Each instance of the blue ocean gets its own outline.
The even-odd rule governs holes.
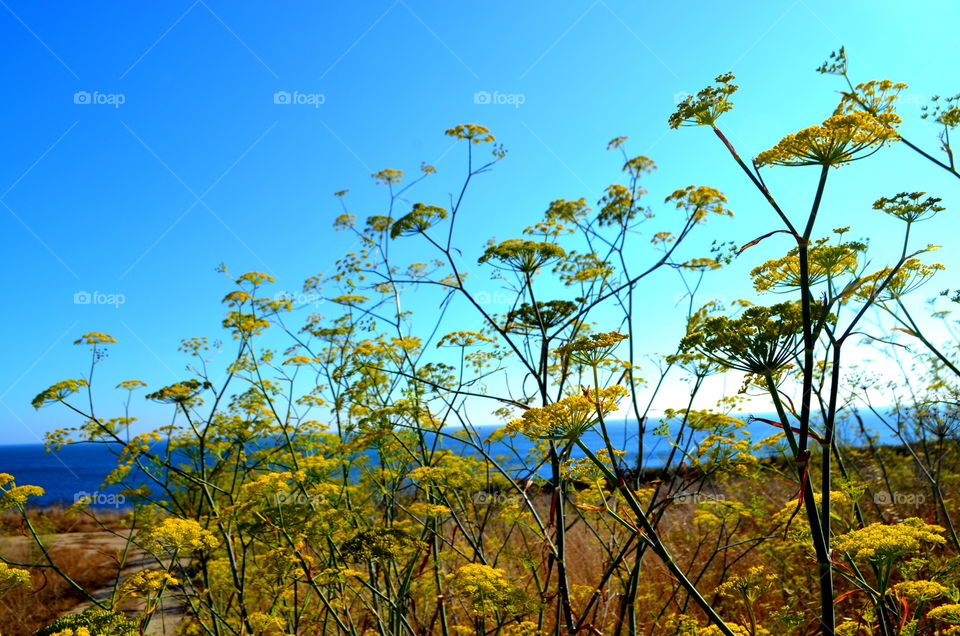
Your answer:
[[[42,444],[29,445],[0,445],[0,473],[10,473],[19,485],[30,484],[44,488],[46,495],[31,500],[34,505],[70,505],[83,496],[91,496],[93,507],[116,507],[116,488],[101,488],[103,478],[117,466],[116,456],[103,444],[85,444],[64,446],[60,450],[48,453]],[[638,453],[638,428],[635,420],[607,423],[615,449],[626,451],[625,460],[627,465],[635,466]],[[650,468],[663,466],[672,449],[667,437],[651,432],[659,420],[650,420],[643,442],[644,466]],[[512,458],[515,464],[532,446],[530,441],[518,436],[509,443],[499,442],[488,445],[485,450],[490,456]],[[746,426],[754,441],[770,436],[779,430],[770,425],[759,421],[752,421]],[[895,443],[895,438],[872,416],[866,423],[879,438],[879,443]],[[582,436],[583,443],[592,450],[598,450],[604,446],[598,433],[591,431]],[[462,454],[477,454],[474,449],[466,448],[456,440],[445,438],[441,445]],[[851,431],[839,428],[840,441],[851,442],[853,437]],[[479,427],[476,431],[486,438],[496,427]],[[578,457],[583,455],[575,450],[571,455]]]

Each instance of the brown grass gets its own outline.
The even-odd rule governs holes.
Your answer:
[[[104,532],[104,527],[116,530],[125,527],[124,515],[115,511],[78,512],[60,507],[28,510],[29,521],[43,537],[53,562],[82,587],[92,591],[111,585],[117,575],[117,562],[111,542],[114,537]],[[31,568],[32,589],[17,588],[0,597],[0,634],[7,636],[29,636],[84,601],[85,597],[68,583],[51,568]],[[44,563],[43,556],[26,531],[26,527],[18,513],[0,514],[0,554],[14,563]]]

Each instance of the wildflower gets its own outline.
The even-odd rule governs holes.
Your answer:
[[[138,388],[148,386],[145,382],[138,380],[126,380],[119,383],[115,388],[122,388],[127,390],[132,391]]]
[[[906,260],[881,290],[881,286],[887,280],[893,270],[892,268],[885,268],[860,279],[855,295],[862,300],[877,300],[881,301],[897,299],[913,291],[923,285],[938,272],[947,269],[940,263],[926,264],[914,257]]]
[[[379,185],[390,185],[400,183],[403,175],[403,170],[388,169],[384,169],[370,175],[375,179],[375,182]]]
[[[723,216],[733,216],[732,212],[723,205],[728,201],[724,194],[717,189],[707,186],[691,186],[677,190],[665,198],[665,203],[675,201],[677,209],[685,210],[689,219],[696,223],[702,223],[708,214],[715,214]]]
[[[495,245],[489,245],[478,262],[483,263],[495,259],[510,266],[520,272],[531,274],[551,260],[564,257],[566,253],[561,246],[548,242],[540,242],[522,239],[509,239]]]
[[[642,190],[635,193],[623,185],[613,184],[606,188],[603,196],[598,203],[602,206],[597,218],[599,225],[603,226],[616,225],[624,225],[635,218],[638,209],[635,205],[635,194],[639,195],[646,192]]]
[[[925,119],[930,118],[943,125],[946,129],[951,129],[960,125],[960,94],[943,99],[938,95],[931,97],[932,106],[925,105],[922,107],[923,113],[921,117]]]
[[[573,201],[562,199],[554,200],[549,205],[544,217],[550,221],[560,221],[568,223],[575,223],[585,216],[590,209],[586,204],[584,197]]]
[[[508,432],[520,432],[532,439],[575,439],[597,423],[599,418],[616,410],[619,400],[629,393],[626,389],[618,384],[599,390],[586,389],[583,394],[572,395],[545,406],[524,411],[521,417],[508,423],[506,427]]]
[[[564,358],[568,358],[572,362],[588,366],[595,366],[610,356],[619,343],[629,337],[616,331],[612,331],[579,338],[557,348],[556,354]]]
[[[809,165],[838,166],[863,158],[875,152],[887,142],[897,138],[895,127],[900,121],[899,116],[891,112],[872,115],[861,111],[831,116],[818,126],[812,126],[785,137],[772,148],[762,152],[754,159],[757,165],[805,166]]]
[[[176,553],[186,550],[196,550],[213,549],[217,547],[219,543],[216,537],[212,533],[205,529],[196,520],[173,518],[165,518],[160,524],[149,531],[147,535],[149,542],[156,548]]]
[[[298,355],[300,356],[294,356],[290,358],[283,362],[283,365],[295,365],[299,366],[312,364],[314,361],[314,359],[308,356]]]
[[[371,561],[382,560],[388,562],[411,555],[425,548],[425,544],[402,529],[397,527],[387,528],[376,527],[359,531],[352,537],[341,545],[341,550],[355,561]]]
[[[669,117],[669,124],[672,129],[676,129],[682,126],[690,126],[705,125],[714,126],[720,115],[732,109],[733,103],[729,98],[739,87],[731,83],[735,76],[731,73],[725,73],[715,78],[716,86],[709,86],[699,91],[696,96],[688,96],[678,105],[676,111]]]
[[[938,205],[942,199],[935,197],[928,197],[922,201],[918,200],[926,193],[922,192],[914,192],[910,193],[902,192],[890,198],[881,198],[874,202],[873,209],[883,211],[909,223],[930,219],[939,212],[945,210],[943,206]]]
[[[255,286],[257,286],[265,282],[275,283],[274,277],[268,274],[260,272],[247,272],[237,278],[237,283],[248,282]]]
[[[486,143],[495,141],[494,135],[490,133],[489,129],[483,126],[474,124],[462,124],[446,130],[445,135],[463,140],[468,140],[475,144]]]
[[[116,339],[110,335],[98,332],[91,332],[81,336],[80,338],[74,341],[74,344],[89,344],[91,345],[117,343]]]
[[[13,588],[22,586],[31,587],[31,579],[29,571],[18,568],[10,568],[4,563],[0,562],[0,597]]]
[[[629,139],[629,137],[623,136],[619,136],[609,141],[606,148],[608,151],[612,149],[620,149],[623,143]]]
[[[893,591],[898,595],[916,602],[921,603],[941,598],[950,594],[951,589],[937,582],[925,580],[916,580],[914,581],[904,581],[893,586]]]
[[[52,402],[62,402],[70,395],[80,390],[80,388],[88,386],[88,382],[84,379],[70,379],[58,382],[36,396],[31,403],[34,408],[38,409]]]
[[[14,508],[22,508],[31,497],[40,497],[45,494],[45,490],[38,486],[30,485],[16,486],[12,481],[10,487],[6,488],[0,486],[0,512]],[[2,478],[11,477],[6,474],[0,474],[0,483],[3,483]]]
[[[202,382],[195,379],[190,379],[164,387],[157,391],[146,396],[146,399],[169,404],[179,404],[184,405],[195,401],[202,391],[211,387],[210,383],[206,381]]]
[[[716,590],[718,594],[728,596],[739,595],[748,603],[752,603],[757,600],[764,591],[776,577],[772,574],[766,573],[764,566],[756,566],[750,568],[744,576],[734,576],[718,586]]]
[[[681,340],[681,348],[687,351],[694,350],[710,360],[729,368],[762,375],[775,372],[789,363],[796,353],[799,335],[803,331],[800,302],[786,302],[767,307],[761,306],[749,306],[738,319],[724,316],[705,317],[699,313],[692,315],[688,325],[688,335]],[[818,306],[814,306],[814,320],[819,322],[822,309]]]
[[[521,613],[529,602],[525,594],[508,580],[505,570],[481,564],[469,564],[460,567],[447,576],[448,585],[459,596],[469,601],[474,614],[479,615],[491,614],[501,612],[509,615]]]
[[[423,233],[438,221],[446,218],[447,214],[447,210],[438,206],[426,205],[422,203],[415,203],[411,211],[393,223],[390,233],[392,239],[401,236],[407,236],[419,233]]]
[[[651,173],[657,169],[655,162],[650,158],[643,156],[638,156],[627,160],[623,167],[623,171],[635,178],[639,178],[642,173]]]
[[[945,544],[945,539],[940,535],[945,531],[942,527],[925,523],[920,519],[915,517],[904,520],[901,524],[892,525],[874,523],[836,538],[835,549],[848,553],[854,560],[880,562],[891,561],[906,554],[919,552],[927,546]]]
[[[154,595],[163,591],[166,587],[179,585],[180,581],[165,570],[157,569],[145,569],[131,575],[122,582],[121,589],[121,595],[133,597],[141,597]]]
[[[473,331],[459,331],[447,334],[441,338],[437,344],[437,347],[447,346],[464,347],[485,343],[495,342],[495,340],[481,333]]]
[[[931,620],[956,625],[960,625],[960,604],[949,604],[940,606],[929,611],[926,616]]]
[[[860,242],[847,242],[834,245],[827,244],[829,239],[825,237],[807,247],[808,263],[808,284],[813,285],[847,275],[854,274],[858,267],[858,256],[867,250],[867,244]],[[758,291],[793,291],[800,288],[803,283],[800,273],[799,247],[794,247],[782,258],[770,260],[750,271],[754,287]]]

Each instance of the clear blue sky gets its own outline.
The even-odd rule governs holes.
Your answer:
[[[665,122],[679,93],[696,91],[718,74],[732,69],[743,87],[723,125],[745,156],[753,156],[789,132],[820,122],[837,102],[838,79],[813,72],[831,50],[846,44],[855,79],[897,79],[910,83],[909,98],[958,92],[960,3],[946,2],[850,2],[806,1],[647,3],[613,0],[450,2],[389,1],[380,2],[172,0],[160,3],[0,1],[3,150],[0,154],[0,247],[7,263],[2,281],[6,350],[0,374],[0,441],[27,443],[57,425],[78,423],[62,409],[32,410],[30,399],[53,382],[85,372],[88,352],[70,343],[84,331],[108,331],[120,341],[101,370],[105,383],[136,376],[155,387],[184,378],[180,337],[217,336],[228,281],[213,271],[222,260],[235,272],[264,270],[278,277],[277,289],[298,290],[303,278],[326,270],[347,244],[329,226],[340,210],[331,193],[349,187],[352,207],[360,213],[377,213],[384,199],[368,175],[385,167],[415,171],[422,160],[437,165],[439,177],[414,196],[442,205],[463,174],[463,154],[441,131],[463,121],[488,125],[509,150],[508,158],[477,184],[465,209],[464,235],[483,239],[514,235],[557,197],[596,200],[605,186],[618,180],[619,158],[603,151],[608,139],[628,134],[631,153],[654,157],[661,169],[649,183],[652,202],[689,183],[714,185],[727,193],[737,217],[711,226],[706,236],[744,242],[777,225],[710,133],[701,129],[669,131]],[[921,243],[957,230],[958,184],[900,147],[831,174],[822,228],[868,221],[877,246],[901,228],[868,210],[875,197],[921,189],[942,196],[952,211],[921,227]],[[769,177],[785,206],[798,212],[808,206],[815,169],[773,169]],[[753,265],[788,248],[781,241],[714,279],[724,295],[740,284]],[[918,120],[919,107],[909,102],[902,109],[913,137],[936,149],[933,126]],[[75,293],[84,292],[123,296],[123,305],[76,304]],[[677,330],[651,319],[651,341],[673,342]],[[476,104],[474,94],[495,93],[520,104]],[[279,90],[312,104],[276,104]],[[673,296],[672,280],[664,277],[652,292]],[[101,411],[119,408],[119,398],[107,398]],[[940,260],[957,266],[957,257],[945,252]]]

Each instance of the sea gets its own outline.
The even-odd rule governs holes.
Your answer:
[[[95,508],[118,508],[124,506],[124,499],[115,487],[103,487],[103,478],[117,466],[116,453],[105,444],[71,444],[48,453],[42,444],[0,445],[0,472],[13,475],[17,485],[29,484],[43,487],[44,496],[31,499],[31,505],[38,506],[70,505],[86,496]],[[638,453],[638,428],[635,419],[606,423],[615,449],[627,451],[624,460],[628,466],[635,466]],[[651,432],[660,420],[648,420],[648,431],[644,436],[644,468],[655,468],[663,466],[673,448],[668,437]],[[493,442],[486,447],[486,453],[492,457],[500,457],[517,464],[532,446],[532,442],[518,435],[509,442]],[[738,416],[748,422],[746,428],[754,442],[767,437],[780,430],[764,422]],[[896,443],[895,437],[874,417],[864,417],[865,424],[881,444]],[[461,454],[477,454],[476,450],[445,436],[440,442],[443,446]],[[605,447],[597,431],[588,431],[581,439],[593,452]],[[840,442],[856,443],[848,424],[837,429]],[[494,425],[475,429],[484,438],[495,430]],[[583,457],[582,452],[574,448],[571,457]],[[540,475],[545,474],[546,468],[540,467]],[[769,415],[759,415],[767,419],[776,419]]]

